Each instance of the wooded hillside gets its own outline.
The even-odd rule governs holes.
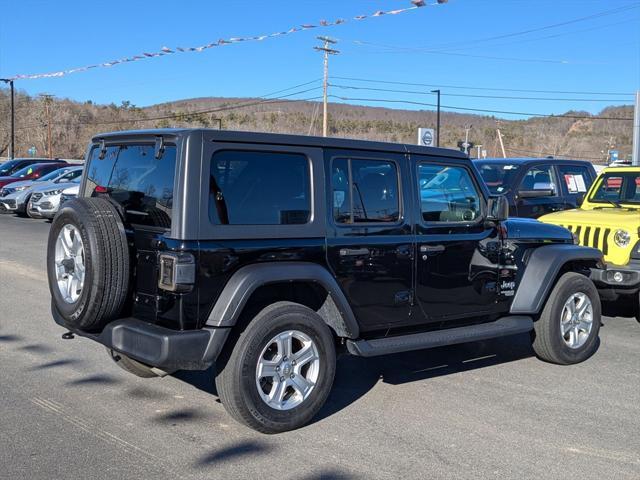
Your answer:
[[[139,108],[127,101],[117,105],[99,105],[89,102],[81,103],[64,99],[52,99],[49,104],[52,132],[53,156],[65,158],[81,158],[89,140],[96,133],[115,130],[163,127],[218,127],[220,120],[224,129],[317,135],[321,133],[321,105],[316,102],[269,100],[250,98],[197,98]],[[471,124],[470,141],[484,146],[489,156],[501,156],[496,129],[501,128],[508,157],[549,155],[587,159],[595,162],[604,161],[607,149],[613,144],[620,152],[620,158],[625,158],[631,151],[633,122],[584,118],[541,117],[524,120],[498,120],[494,117],[443,112],[441,146],[456,148],[458,141],[464,139],[465,125]],[[436,127],[436,112],[330,104],[330,132],[332,136],[396,142],[416,143],[417,127]],[[47,155],[47,131],[46,100],[21,93],[16,94],[16,156],[27,156],[28,147],[35,146],[39,155]],[[7,156],[9,141],[9,92],[4,88],[0,93],[0,156]],[[596,116],[614,118],[633,118],[633,106],[611,106]],[[592,117],[587,112],[566,112],[573,117]]]

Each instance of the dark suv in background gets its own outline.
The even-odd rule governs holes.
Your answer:
[[[557,211],[577,208],[597,176],[595,169],[591,163],[584,161],[549,158],[508,158],[475,160],[474,162],[491,193],[508,197],[511,216],[534,218]]]

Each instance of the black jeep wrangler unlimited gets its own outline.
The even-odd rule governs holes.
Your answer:
[[[55,218],[49,234],[47,267],[55,321],[70,331],[105,345],[111,358],[125,370],[142,377],[159,376],[182,369],[206,369],[215,364],[217,390],[224,406],[235,419],[263,433],[281,432],[305,425],[320,409],[330,393],[339,352],[368,357],[531,332],[534,352],[544,360],[567,365],[585,360],[596,351],[602,312],[597,292],[587,275],[602,262],[599,250],[575,245],[567,229],[530,220],[509,219],[505,197],[490,196],[471,160],[455,151],[406,145],[297,136],[192,129],[118,132],[96,136],[89,145],[79,198],[65,203]]]

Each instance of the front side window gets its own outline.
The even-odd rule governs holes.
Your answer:
[[[481,197],[468,171],[463,167],[428,164],[419,164],[418,169],[418,177],[422,217],[425,222],[472,222],[481,217]]]
[[[640,203],[640,173],[629,172],[623,173],[610,173],[603,175],[596,190],[594,192],[589,200],[596,203],[610,203],[614,204],[621,203]]]
[[[101,196],[105,195],[122,206],[127,220],[133,224],[165,228],[170,228],[173,200],[176,154],[176,146],[166,144],[164,153],[160,159],[155,158],[155,147],[151,144],[108,146],[104,155],[100,159],[100,148],[93,148],[87,167],[87,177],[84,196]]]
[[[398,188],[398,176],[395,163],[387,161],[342,158],[333,160],[331,175],[333,198],[333,217],[336,222],[342,224],[367,223],[397,223],[400,218],[400,206]]]
[[[209,218],[215,225],[291,225],[308,223],[311,218],[311,194],[309,160],[304,154],[253,151],[237,151],[227,150],[214,153],[211,160],[209,188]]]
[[[520,187],[520,191],[538,191],[542,190],[546,191],[551,190],[554,195],[558,193],[553,171],[553,166],[535,166],[530,168],[522,179]]]

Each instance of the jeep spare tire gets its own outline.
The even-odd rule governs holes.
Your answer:
[[[54,307],[69,328],[87,331],[98,331],[120,314],[128,293],[130,274],[130,264],[128,246],[124,226],[119,213],[115,206],[106,199],[96,198],[78,198],[65,203],[53,220],[49,235],[47,249],[47,274]]]

